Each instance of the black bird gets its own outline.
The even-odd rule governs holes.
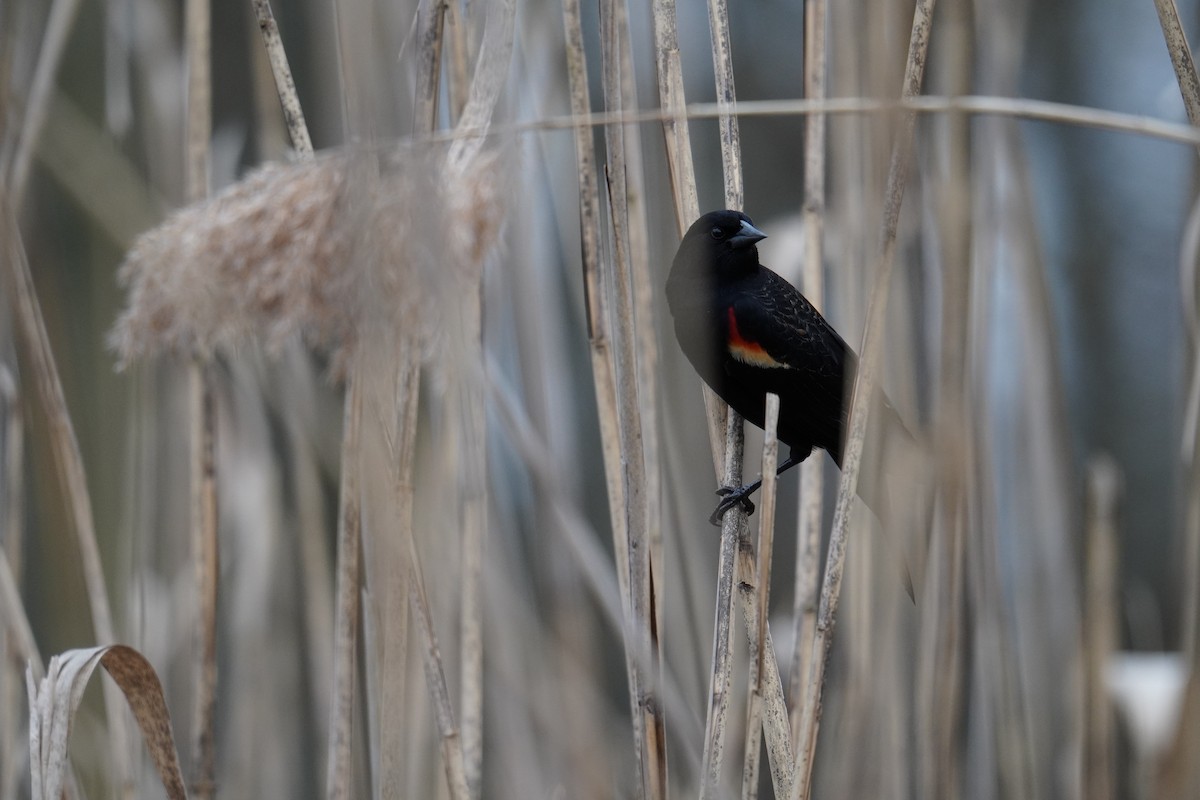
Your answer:
[[[766,237],[745,214],[730,209],[703,214],[686,232],[676,255],[665,287],[679,346],[705,382],[740,415],[760,428],[764,426],[766,393],[771,392],[781,397],[777,437],[790,447],[790,456],[778,466],[779,474],[807,458],[815,447],[826,450],[840,469],[849,411],[850,390],[856,371],[857,357],[838,333],[796,288],[759,262],[756,243]],[[754,509],[748,498],[761,484],[761,479],[740,488],[725,487],[719,492],[725,496],[710,519],[715,525],[729,508],[741,502],[750,513]],[[896,415],[885,402],[881,404],[889,416]],[[876,506],[859,488],[869,506]]]

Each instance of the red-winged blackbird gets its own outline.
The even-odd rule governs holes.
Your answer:
[[[760,428],[764,426],[766,393],[779,395],[778,439],[790,446],[790,456],[778,466],[779,474],[808,457],[814,447],[825,449],[840,467],[849,406],[850,385],[855,375],[857,358],[842,338],[802,294],[783,278],[759,263],[756,243],[766,237],[744,213],[724,209],[703,215],[688,230],[679,247],[666,284],[667,299],[680,346],[703,380],[740,415]],[[720,491],[725,496],[710,519],[716,525],[727,509],[740,502],[752,513],[748,496],[760,486],[761,480],[739,488],[726,487]]]

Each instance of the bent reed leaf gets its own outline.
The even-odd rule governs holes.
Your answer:
[[[168,711],[159,679],[151,663],[136,650],[123,644],[70,650],[51,658],[46,676],[39,682],[35,681],[31,667],[26,671],[30,708],[30,750],[32,797],[36,800],[58,800],[62,795],[68,768],[68,743],[77,711],[88,683],[97,665],[103,665],[122,691],[138,724],[169,798],[175,800],[187,797]]]

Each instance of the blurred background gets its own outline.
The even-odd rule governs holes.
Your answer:
[[[1194,490],[1188,420],[1196,267],[1185,236],[1194,202],[1195,149],[1151,137],[1051,122],[943,114],[919,117],[885,340],[883,382],[905,419],[940,443],[949,274],[966,275],[962,436],[974,443],[959,468],[968,487],[958,669],[954,783],[969,797],[1081,797],[1083,572],[1087,466],[1106,455],[1118,468],[1116,642],[1119,649],[1156,652],[1189,646],[1184,537]],[[514,52],[495,117],[505,185],[500,242],[483,263],[483,364],[450,364],[434,349],[423,370],[417,465],[417,532],[449,679],[456,686],[459,527],[444,512],[460,500],[464,419],[444,398],[458,375],[486,373],[487,490],[483,797],[595,797],[635,795],[623,646],[580,264],[579,182],[571,130],[512,127],[569,114],[561,6],[542,0],[517,2]],[[186,203],[184,140],[186,69],[182,4],[157,0],[4,0],[0,5],[0,106],[4,152],[11,158],[52,13],[76,6],[23,196],[11,196],[84,462],[119,639],[143,650],[163,678],[177,733],[188,730],[192,657],[185,359],[167,353],[119,371],[106,339],[127,299],[115,275],[134,238]],[[315,797],[323,791],[342,403],[327,355],[298,340],[269,352],[253,340],[218,353],[221,571],[217,776],[224,796]],[[646,325],[656,336],[662,499],[664,700],[673,791],[695,791],[704,721],[718,535],[707,523],[715,488],[698,379],[677,349],[661,289],[679,238],[659,122],[639,125],[647,265],[655,291]],[[1183,123],[1188,119],[1152,3],[940,0],[924,93],[1036,98]],[[909,605],[869,518],[855,525],[815,781],[821,796],[921,797],[921,660],[930,596]],[[419,48],[416,3],[282,1],[272,4],[316,149],[377,147],[413,136]],[[5,546],[42,656],[95,643],[67,505],[50,459],[46,425],[6,300],[0,307],[0,406]],[[892,120],[880,113],[829,117],[825,267],[827,317],[858,348],[876,259]],[[212,0],[213,193],[262,163],[290,159],[290,143],[250,3]],[[783,114],[741,120],[746,210],[770,237],[760,247],[764,264],[801,283],[804,118]],[[912,4],[856,0],[829,8],[829,97],[895,98],[900,92]],[[803,12],[799,4],[763,1],[729,10],[738,100],[789,99],[803,95]],[[402,685],[407,701],[405,783],[392,796],[445,796],[434,725],[417,653]],[[782,664],[791,650],[797,480],[782,479],[772,619]],[[682,3],[677,22],[688,102],[715,100],[707,8]],[[6,661],[0,797],[25,796],[22,664]],[[101,703],[90,695],[75,732],[75,764],[90,797],[112,796]],[[690,130],[701,209],[724,206],[717,121],[697,119]],[[659,106],[650,3],[628,4],[638,106]],[[593,110],[603,110],[597,6],[582,6]],[[492,4],[455,4],[471,68]],[[744,703],[744,633],[735,633],[735,696]],[[757,474],[757,434],[749,433],[746,474]],[[1180,4],[1185,29],[1195,31],[1196,4]],[[371,784],[366,754],[357,763],[363,797]],[[444,87],[439,127],[448,127],[451,99]],[[157,796],[153,777],[141,778],[139,796]],[[838,472],[827,462],[826,493],[831,500]]]

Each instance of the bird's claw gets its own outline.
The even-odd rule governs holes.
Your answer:
[[[709,519],[711,525],[720,526],[725,513],[736,505],[740,504],[747,515],[753,514],[755,507],[749,496],[748,487],[735,488],[726,486],[718,489],[715,493],[723,497]]]

